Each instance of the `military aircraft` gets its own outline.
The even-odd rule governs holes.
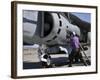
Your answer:
[[[30,45],[39,44],[39,45],[43,44],[49,47],[50,50],[48,51],[53,51],[52,53],[58,52],[56,51],[59,45],[60,46],[69,46],[70,42],[69,44],[70,34],[71,32],[75,32],[80,38],[80,41],[83,42],[87,43],[88,41],[90,42],[91,25],[89,22],[84,21],[71,13],[72,12],[56,12],[40,11],[31,11],[27,10],[23,12],[23,44],[27,44]]]

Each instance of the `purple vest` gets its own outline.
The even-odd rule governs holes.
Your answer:
[[[75,36],[71,38],[71,45],[73,49],[79,48],[79,43],[80,45],[79,40],[80,39],[76,36]]]

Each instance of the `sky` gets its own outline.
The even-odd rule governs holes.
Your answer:
[[[76,16],[85,21],[91,23],[91,14],[89,13],[81,13],[73,12],[72,14],[76,15]]]

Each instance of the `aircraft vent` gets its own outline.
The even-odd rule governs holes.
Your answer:
[[[53,24],[53,18],[51,14],[47,12],[44,12],[44,29],[43,34],[44,32],[43,37],[45,37],[50,34],[51,30],[52,32]]]

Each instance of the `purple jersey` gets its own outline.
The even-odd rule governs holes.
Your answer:
[[[73,49],[78,48],[79,48],[79,38],[76,36],[75,36],[71,38],[71,42],[72,48],[75,48]]]

